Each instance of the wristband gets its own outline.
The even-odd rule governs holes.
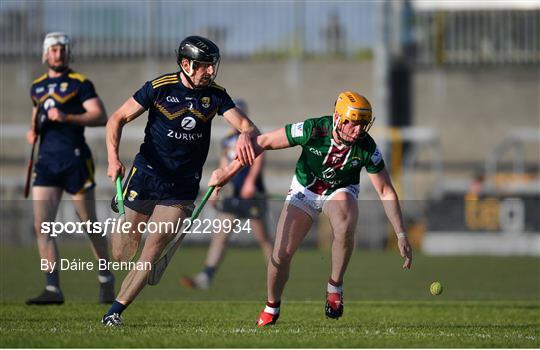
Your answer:
[[[407,237],[405,232],[398,232],[400,233],[396,233],[396,235],[398,239],[405,238]]]

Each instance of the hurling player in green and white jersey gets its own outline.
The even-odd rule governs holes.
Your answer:
[[[281,149],[300,145],[302,151],[278,224],[273,251],[267,273],[267,287],[268,297],[265,309],[261,313],[257,323],[259,327],[274,324],[279,316],[281,296],[288,278],[292,257],[319,214],[323,212],[329,217],[333,232],[331,275],[327,286],[325,312],[327,317],[337,319],[343,315],[343,278],[354,247],[354,236],[358,215],[359,178],[361,169],[365,168],[374,187],[383,203],[386,214],[397,235],[399,251],[404,260],[403,268],[410,269],[412,262],[412,250],[406,236],[398,197],[393,187],[381,153],[368,132],[373,122],[371,105],[366,98],[355,92],[346,91],[340,94],[336,102],[333,116],[325,116],[287,125],[283,128],[258,136],[255,147],[257,155],[268,149]],[[214,171],[208,185],[223,186],[242,166],[240,160],[235,160],[226,166]]]

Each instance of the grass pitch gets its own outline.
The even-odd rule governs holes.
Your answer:
[[[281,318],[275,326],[267,329],[256,329],[255,322],[258,311],[262,306],[262,302],[185,302],[152,302],[145,301],[136,304],[125,313],[126,325],[120,329],[109,329],[98,324],[99,308],[91,304],[74,304],[57,307],[28,307],[18,304],[3,305],[2,330],[2,347],[161,347],[325,347],[497,347],[539,347],[538,303],[508,302],[409,302],[346,302],[345,317],[337,321],[324,319],[322,302],[284,302]]]
[[[108,307],[95,304],[97,297],[96,272],[62,272],[61,283],[66,299],[64,306],[30,307],[24,305],[25,299],[38,293],[43,285],[43,275],[39,270],[39,260],[35,249],[20,248],[0,250],[1,296],[0,347],[303,347],[540,347],[540,259],[524,257],[495,258],[491,257],[429,257],[416,255],[412,271],[401,271],[401,259],[394,253],[373,253],[357,252],[353,257],[346,277],[344,317],[337,321],[325,319],[323,309],[325,284],[329,273],[329,253],[302,249],[296,256],[282,304],[282,313],[277,325],[267,329],[257,329],[254,322],[265,301],[265,284],[264,265],[260,252],[254,249],[231,249],[216,277],[212,290],[205,292],[186,291],[178,285],[179,276],[200,270],[204,257],[205,248],[182,247],[159,286],[146,288],[134,304],[124,312],[125,326],[119,329],[110,329],[100,325],[99,320]],[[90,259],[88,248],[60,246],[62,258]],[[445,288],[443,294],[436,297],[429,295],[429,283],[440,280]],[[123,274],[118,274],[118,287]]]

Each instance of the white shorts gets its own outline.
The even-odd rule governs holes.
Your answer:
[[[307,189],[297,181],[296,175],[294,176],[287,196],[286,201],[305,212],[314,220],[316,219],[321,212],[326,202],[332,198],[336,194],[340,192],[346,192],[352,195],[354,199],[358,199],[359,189],[359,185],[350,185],[346,187],[340,188],[328,195],[319,195]]]

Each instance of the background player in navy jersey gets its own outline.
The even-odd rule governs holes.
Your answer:
[[[46,277],[46,287],[42,294],[35,298],[27,300],[27,304],[60,304],[65,301],[59,285],[58,266],[58,250],[55,239],[41,232],[41,222],[54,222],[63,191],[71,193],[76,211],[81,221],[96,221],[94,169],[92,155],[84,137],[84,126],[102,126],[106,124],[107,119],[104,107],[91,81],[81,74],[75,72],[68,67],[70,56],[70,39],[65,33],[55,32],[46,35],[43,45],[43,62],[49,66],[47,72],[33,82],[31,89],[31,96],[33,103],[31,128],[27,133],[27,141],[32,145],[38,136],[36,131],[39,130],[40,144],[32,191],[35,230],[41,259],[46,259],[50,267],[53,262],[57,263],[53,269],[49,268],[45,271]],[[99,301],[103,303],[111,303],[114,299],[114,280],[110,271],[99,271],[100,292]],[[96,259],[108,259],[108,248],[106,239],[100,235],[90,235],[93,251]]]
[[[262,172],[263,170],[264,154],[255,159],[253,166],[242,168],[231,180],[233,191],[232,195],[218,202],[211,201],[216,204],[217,210],[221,212],[221,220],[248,219],[254,235],[262,249],[266,262],[269,258],[272,250],[272,245],[265,225],[266,207],[265,191]],[[203,271],[192,277],[181,277],[180,283],[188,288],[201,289],[209,289],[216,270],[219,266],[224,256],[228,239],[231,233],[221,232],[212,235],[210,245],[207,253]],[[235,159],[235,146],[239,133],[234,128],[229,135],[225,137],[222,143],[223,151],[220,160],[220,167],[225,166]],[[235,105],[246,114],[249,114],[245,100],[235,99]],[[217,199],[217,192],[214,192],[214,199]]]
[[[237,158],[244,164],[252,165],[255,157],[251,138],[259,134],[257,129],[244,113],[237,109],[225,89],[213,82],[217,74],[220,58],[219,48],[211,41],[200,36],[189,36],[181,42],[176,57],[181,71],[164,75],[146,83],[112,115],[107,125],[108,175],[114,182],[117,176],[123,176],[125,169],[118,155],[122,127],[148,110],[148,120],[145,130],[145,137],[133,165],[124,182],[124,201],[126,208],[126,220],[136,229],[128,234],[112,234],[113,254],[116,260],[130,261],[136,253],[142,234],[137,228],[141,227],[140,223],[174,223],[190,215],[198,192],[202,169],[209,150],[211,125],[212,119],[219,114],[224,116],[228,123],[240,132],[236,147]],[[131,270],[123,281],[121,290],[112,306],[102,319],[103,324],[114,326],[122,324],[121,313],[135,298],[147,283],[149,270]],[[162,226],[160,233],[148,234],[138,262],[156,262],[168,242],[174,237],[175,233],[172,228]]]

